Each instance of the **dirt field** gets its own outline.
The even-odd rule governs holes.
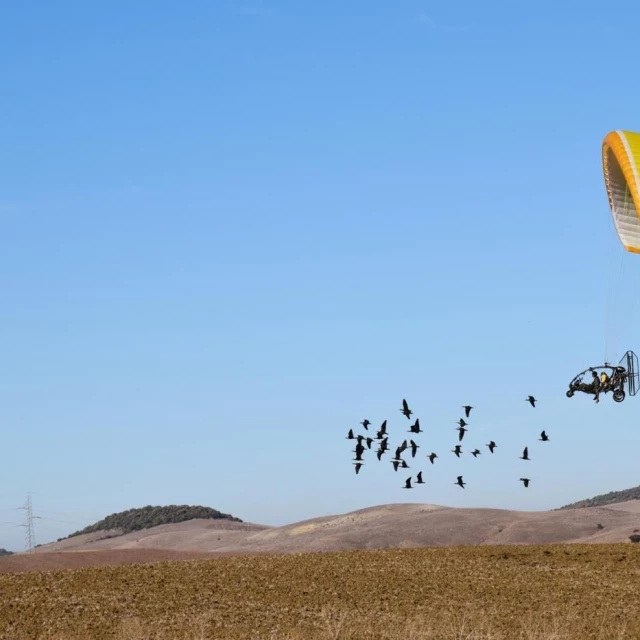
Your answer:
[[[51,638],[140,640],[169,638],[270,639],[397,639],[535,640],[640,638],[640,547],[629,543],[610,545],[488,546],[250,556],[46,572],[0,575],[0,638],[22,639]]]
[[[19,573],[35,571],[49,571],[65,569],[76,569],[94,567],[110,566],[124,564],[146,563],[164,561],[192,560],[197,559],[210,558],[213,554],[201,552],[177,551],[162,549],[117,549],[106,551],[90,551],[19,554],[0,558],[0,574],[7,573]]]

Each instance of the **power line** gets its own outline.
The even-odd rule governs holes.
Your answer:
[[[29,554],[33,552],[32,551],[35,546],[35,533],[33,524],[33,520],[37,519],[41,519],[40,517],[33,515],[32,501],[30,492],[29,494],[28,492],[25,504],[23,507],[18,508],[25,511],[25,523],[18,526],[25,527],[25,546]]]

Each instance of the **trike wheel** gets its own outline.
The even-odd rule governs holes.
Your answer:
[[[615,389],[613,393],[613,398],[615,402],[619,403],[621,402],[625,399],[625,395],[626,395],[624,391],[619,389]]]

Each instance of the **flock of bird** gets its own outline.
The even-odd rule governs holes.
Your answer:
[[[371,450],[375,441],[379,444],[376,453],[377,460],[381,461],[384,454],[390,450],[386,418],[382,423],[375,436],[370,435],[369,427],[372,423],[367,418],[360,423],[368,434],[355,434],[353,429],[349,430],[346,439],[356,441],[355,449],[351,451],[356,455],[352,462],[355,466],[355,473],[359,474],[360,470],[364,464],[363,456],[367,450]],[[416,458],[420,446],[412,439],[405,440],[395,450],[395,455],[390,461],[395,471],[409,468],[408,462],[401,456],[405,451],[410,450],[412,458]],[[457,421],[458,443],[462,443],[468,424],[463,417]],[[414,423],[410,426],[408,432],[413,436],[424,432],[420,426],[420,422],[417,417]],[[410,421],[413,413],[409,407],[407,401],[403,398],[401,412]],[[463,452],[461,444],[456,444],[451,452],[459,458]],[[528,447],[526,445],[519,459],[530,462]],[[491,439],[486,445],[492,455],[498,445]],[[469,419],[471,411],[474,407],[470,405],[463,405],[465,418]],[[434,465],[438,456],[435,452],[431,452],[425,457]],[[415,484],[425,484],[422,475],[423,471],[419,471],[416,476]],[[530,395],[525,399],[534,409],[537,402],[536,398]],[[464,488],[466,484],[460,474],[454,484]],[[548,442],[549,438],[544,429],[540,435],[539,441]],[[527,489],[531,481],[527,476],[519,479]],[[404,489],[412,489],[412,475],[405,482]],[[471,453],[475,458],[482,453],[476,447]]]

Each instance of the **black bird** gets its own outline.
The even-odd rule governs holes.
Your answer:
[[[346,438],[347,439],[356,439],[356,437],[354,434],[353,429],[350,429],[348,434]]]
[[[535,403],[537,402],[536,398],[530,395],[526,399],[525,401],[528,401],[531,405],[531,406],[535,408]]]
[[[355,468],[355,473],[358,474],[360,470],[360,469],[363,465],[363,463],[361,462],[356,462],[355,464],[354,462]]]
[[[380,446],[380,447],[383,451],[387,451],[389,449],[388,442],[388,437],[386,437],[381,441]]]
[[[461,426],[456,428],[459,432],[459,441],[463,441],[462,440],[466,431],[468,431],[467,429]]]
[[[524,486],[526,489],[529,485],[530,479],[526,478],[520,478],[520,482],[521,480],[524,484]]]
[[[356,437],[357,441],[360,446],[365,438],[363,435],[359,434]]]
[[[418,434],[424,432],[420,429],[419,420],[417,418],[414,424],[410,426],[409,432],[412,433]]]
[[[358,452],[362,453],[365,451],[365,447],[363,446],[361,442],[358,442],[354,450],[351,450],[357,453]]]
[[[473,409],[473,407],[469,405],[466,405],[462,407],[465,411],[465,416],[468,418],[470,414],[471,409]]]
[[[458,457],[460,457],[461,449],[461,445],[456,445],[454,450],[451,451]]]
[[[401,458],[402,451],[401,447],[397,447],[396,450],[395,455],[395,459],[396,459],[400,460]]]
[[[545,430],[543,430],[539,439],[541,441],[549,441],[549,439],[547,435]]]
[[[428,457],[431,463],[434,464],[434,459],[438,458],[437,454],[436,454],[432,452]]]
[[[477,454],[478,455],[482,452],[476,448],[475,450],[471,452],[472,455],[477,458]]]
[[[377,453],[376,453],[378,461],[381,461],[382,455],[384,454],[384,450],[382,449],[378,449]]]
[[[490,443],[486,445],[490,450],[490,451],[493,455],[494,451],[494,450],[497,446],[495,442],[494,441],[490,441]]]
[[[417,478],[416,483],[419,484],[423,484],[424,482],[422,478],[422,471],[421,471],[417,474]]]
[[[463,428],[469,423],[466,423],[464,419],[461,418],[458,422],[459,426]]]
[[[391,461],[394,467],[394,471],[397,471],[399,466],[400,462],[399,460],[393,460]]]
[[[376,439],[380,440],[384,438],[387,434],[386,427],[387,429],[387,420],[384,420],[381,426],[380,430],[377,431]]]
[[[356,452],[356,456],[353,460],[355,461],[362,462],[362,452],[358,451]]]
[[[400,462],[401,468],[405,468],[406,469],[410,468],[406,460],[401,460]]]
[[[414,459],[419,447],[413,440],[410,440],[412,456]]]
[[[413,413],[409,408],[407,402],[404,398],[403,401],[403,407],[400,411],[408,418],[406,419],[410,419],[410,415]]]
[[[360,423],[365,429],[366,430],[368,430],[368,426],[372,423],[367,419],[366,419]]]
[[[528,447],[525,447],[523,451],[523,455],[519,458],[525,460],[530,460],[530,458],[528,456]]]
[[[371,448],[373,442],[373,439],[367,436],[366,441],[368,449],[372,449]]]
[[[407,479],[403,488],[408,489],[414,488],[411,485],[411,477],[407,478]]]
[[[400,448],[401,452],[404,452],[408,447],[409,446],[406,439],[405,439],[399,448]]]
[[[465,488],[464,487],[466,483],[463,482],[463,476],[458,476],[457,478],[457,482],[453,484],[456,484],[463,488]]]

